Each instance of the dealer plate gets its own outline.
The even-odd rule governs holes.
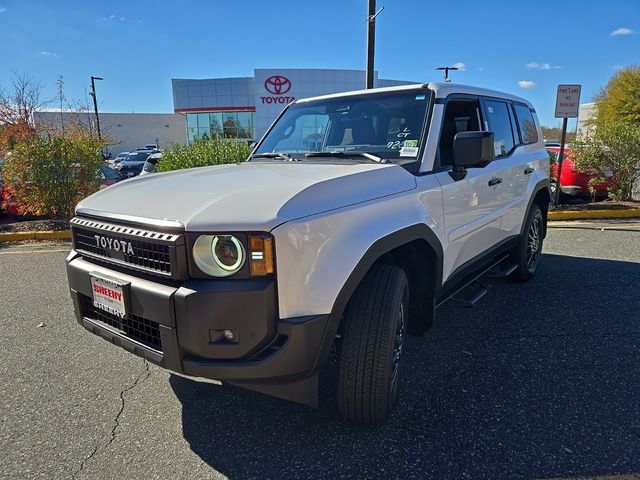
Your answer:
[[[93,303],[94,307],[109,313],[123,318],[127,316],[126,288],[128,284],[124,284],[104,277],[90,274]]]

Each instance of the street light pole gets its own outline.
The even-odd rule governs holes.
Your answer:
[[[374,86],[374,66],[375,44],[375,20],[385,7],[381,7],[376,13],[376,0],[368,0],[367,32],[367,44],[366,67],[366,89],[372,89]]]
[[[96,122],[97,128],[98,139],[101,139],[100,125],[99,118],[95,85],[94,80],[104,80],[101,77],[91,76],[91,90],[90,94],[93,98],[94,110],[96,118]]]

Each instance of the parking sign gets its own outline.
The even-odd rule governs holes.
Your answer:
[[[581,89],[581,85],[559,85],[557,91],[555,114],[555,118],[577,118],[578,116],[579,105]]]

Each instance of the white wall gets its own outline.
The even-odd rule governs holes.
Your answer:
[[[122,151],[130,151],[150,143],[157,143],[161,149],[169,146],[174,143],[186,144],[186,127],[185,118],[182,114],[135,113],[99,113],[102,136],[110,136],[109,150],[113,156]],[[62,116],[64,123],[78,122],[95,128],[95,114],[87,113],[63,112]],[[36,123],[53,127],[59,129],[61,122],[61,112],[39,112],[36,116]]]

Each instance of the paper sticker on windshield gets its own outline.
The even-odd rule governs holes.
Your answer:
[[[416,146],[403,146],[400,150],[399,156],[402,157],[417,157],[419,148]]]
[[[403,146],[406,147],[417,147],[418,145],[418,141],[417,139],[413,139],[411,140],[408,139],[404,141]]]
[[[417,94],[415,98],[415,100],[424,100],[426,97],[426,95],[424,94]]]

